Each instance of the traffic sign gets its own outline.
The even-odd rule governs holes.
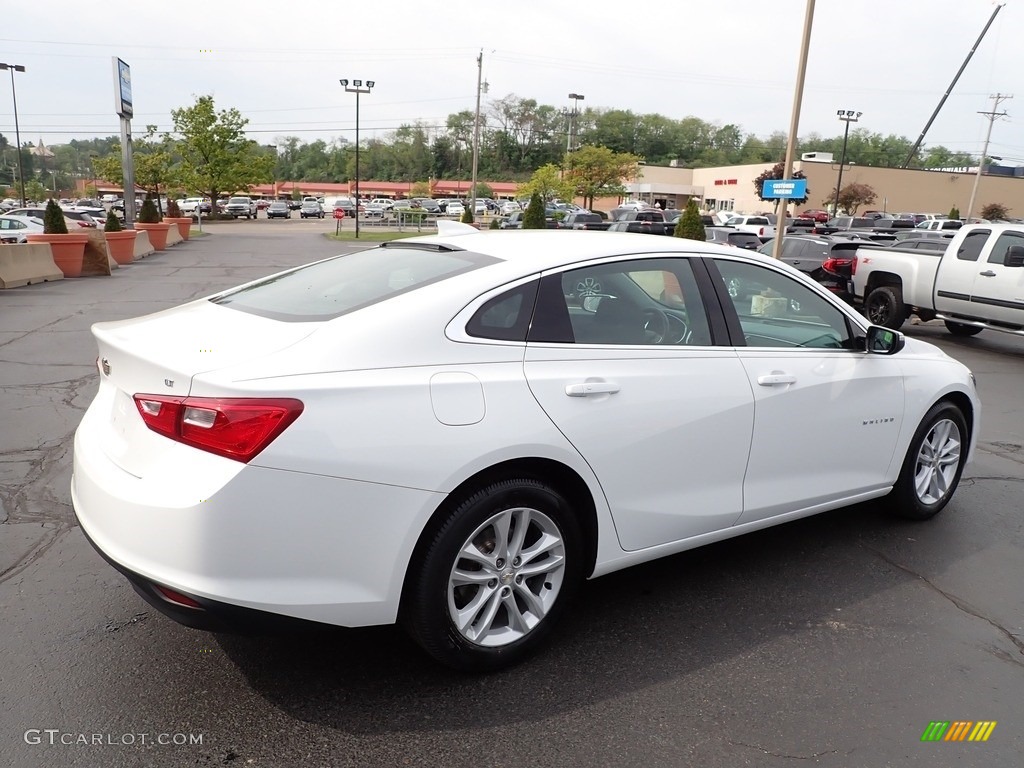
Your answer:
[[[776,180],[765,180],[763,184],[762,195],[763,199],[803,199],[807,197],[807,179],[778,179]]]
[[[344,219],[345,215],[344,209],[340,208],[334,208],[333,213],[333,217],[336,219]]]

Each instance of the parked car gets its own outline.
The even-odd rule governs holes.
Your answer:
[[[223,209],[225,214],[237,219],[244,216],[247,220],[258,217],[256,204],[249,196],[235,196],[229,198]]]
[[[0,218],[0,242],[7,243],[26,243],[28,233],[42,233],[44,229],[43,219],[34,216],[11,214],[2,214]]]
[[[291,218],[291,210],[286,201],[271,201],[266,209],[267,217],[268,219],[275,218]]]
[[[390,210],[394,204],[394,200],[387,198],[375,198],[370,200],[368,205],[373,205],[378,206],[385,210]]]
[[[429,198],[421,197],[423,198],[416,198],[421,208],[429,213],[437,214],[441,214],[441,209],[436,200]]]
[[[321,206],[318,200],[313,199],[309,200],[303,201],[300,210],[300,218],[304,219],[313,217],[322,219],[325,215],[324,211]]]
[[[91,216],[87,213],[66,209],[62,209],[62,213],[69,229],[72,230],[76,227],[83,228],[97,228],[98,222]],[[45,221],[45,207],[25,207],[10,210],[7,214],[21,216],[34,217]]]
[[[644,219],[645,220],[620,220],[607,223],[606,231],[611,232],[625,232],[660,235],[672,235],[674,232],[674,225],[661,221],[652,221]]]
[[[810,219],[816,222],[824,223],[828,222],[831,217],[830,213],[827,211],[819,209],[808,209],[803,211],[799,214],[799,218],[803,218]]]
[[[466,209],[461,201],[448,200],[444,210],[446,216],[460,217],[464,214]]]
[[[212,203],[208,198],[198,197],[188,197],[179,203],[179,209],[184,216],[196,216],[197,212],[204,214],[209,214],[212,210]]]
[[[741,231],[728,227],[711,227],[705,226],[705,235],[707,242],[730,246],[747,250],[758,250],[762,245],[760,238],[751,232]]]
[[[521,211],[515,211],[500,221],[499,226],[500,229],[521,229],[523,216],[525,215],[525,211],[519,210]]]
[[[544,646],[583,580],[694,547],[870,499],[896,516],[930,519],[947,505],[975,451],[981,406],[970,370],[929,343],[874,325],[786,264],[732,249],[681,239],[583,232],[467,233],[455,223],[441,221],[441,234],[394,242],[293,269],[141,318],[97,323],[98,389],[75,432],[71,500],[83,534],[155,609],[197,629],[298,619],[348,627],[400,623],[430,656],[459,670],[490,671],[517,663]],[[730,280],[752,287],[749,297],[723,301]],[[181,342],[202,335],[203,354]]]
[[[569,229],[605,231],[609,228],[610,222],[602,218],[599,214],[588,211],[579,211],[567,214],[565,218],[561,221],[561,228]]]
[[[845,301],[851,301],[852,297],[848,292],[848,284],[851,274],[853,260],[858,248],[864,241],[837,236],[794,235],[785,237],[782,242],[782,252],[779,258],[785,263],[799,270]],[[773,255],[774,242],[769,242],[760,249],[761,253],[769,256]]]
[[[1021,287],[1024,282],[1024,228],[1020,224],[993,224],[964,226],[957,231],[944,250],[938,252],[914,249],[861,247],[857,252],[852,278],[852,293],[864,303],[864,314],[880,325],[898,329],[912,313],[925,320],[942,319],[950,333],[960,337],[973,336],[986,328],[1024,336],[1024,304],[1021,300]]]
[[[727,225],[735,229],[752,233],[760,238],[762,242],[772,239],[776,236],[776,227],[774,227],[766,216],[748,216],[743,215],[730,218]]]

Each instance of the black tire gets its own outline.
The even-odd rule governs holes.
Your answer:
[[[582,539],[578,522],[565,498],[555,490],[534,479],[520,478],[493,482],[462,499],[446,517],[424,533],[407,573],[401,621],[414,640],[434,659],[454,669],[476,672],[492,671],[518,664],[541,646],[583,578]],[[560,543],[530,557],[530,549],[543,536]],[[502,554],[501,535],[491,522],[504,517],[508,522],[505,550]],[[516,522],[530,520],[522,528],[524,540],[516,547]],[[479,560],[462,557],[461,553],[472,544],[480,555]],[[460,629],[452,615],[467,611],[467,623]],[[463,573],[476,578],[457,584],[456,569]]]
[[[947,329],[952,335],[962,337],[970,337],[978,334],[984,329],[981,327],[946,320],[944,323]]]
[[[898,479],[892,491],[885,499],[885,505],[890,514],[911,520],[926,520],[936,515],[946,505],[956,489],[961,478],[969,440],[969,435],[964,417],[959,408],[948,402],[940,402],[931,408],[922,420],[910,444]],[[917,485],[926,481],[928,486],[919,489]],[[939,465],[945,465],[945,469],[939,473]],[[934,452],[937,443],[939,451]]]
[[[885,285],[877,287],[869,293],[864,303],[864,314],[871,323],[892,329],[897,330],[902,326],[907,316],[906,306],[903,301],[902,292],[898,286]]]

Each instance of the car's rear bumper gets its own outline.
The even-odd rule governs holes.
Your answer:
[[[157,607],[191,627],[244,623],[258,614],[269,614],[343,626],[362,626],[392,623],[396,619],[406,568],[420,530],[444,495],[427,491],[236,463],[176,443],[142,478],[128,473],[108,458],[102,447],[105,413],[91,406],[75,435],[71,497],[78,522],[93,545]],[[199,602],[202,612],[177,606],[159,595],[158,585]]]

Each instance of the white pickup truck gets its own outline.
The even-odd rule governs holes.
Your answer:
[[[985,328],[1024,335],[1024,225],[1010,224],[963,225],[944,251],[902,250],[895,248],[863,246],[856,251],[851,268],[850,293],[863,302],[863,313],[873,323],[897,330],[912,313],[925,320],[942,319],[951,333],[963,336],[975,335]]]
[[[740,231],[749,232],[758,236],[763,242],[772,239],[776,236],[776,229],[767,217],[763,216],[733,216],[726,221],[727,226],[731,226]]]

